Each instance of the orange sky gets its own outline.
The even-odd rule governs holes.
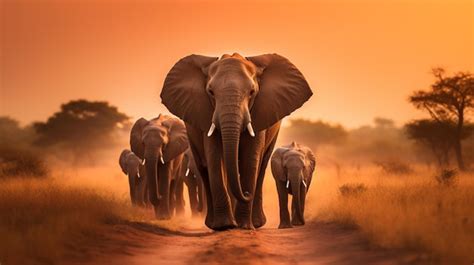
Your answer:
[[[313,98],[292,116],[339,122],[351,127],[370,123],[375,116],[391,118],[400,123],[422,115],[406,102],[411,91],[428,87],[432,79],[428,72],[432,66],[445,66],[449,71],[474,70],[474,1],[302,1],[161,1],[63,0],[50,1],[1,0],[1,74],[0,115],[11,115],[24,123],[36,120],[44,120],[59,108],[60,104],[71,99],[107,100],[135,118],[142,116],[149,118],[166,109],[160,103],[159,94],[165,74],[178,59],[191,53],[215,55],[237,51],[244,55],[253,55],[276,52],[289,58],[305,75],[314,91]]]

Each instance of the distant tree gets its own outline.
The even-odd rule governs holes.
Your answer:
[[[380,117],[376,117],[375,119],[374,117],[374,123],[377,128],[394,128],[395,126],[394,120]]]
[[[0,147],[8,147],[12,146],[19,147],[26,147],[30,145],[34,138],[34,130],[32,130],[31,126],[24,127],[20,126],[19,122],[16,120],[7,116],[0,116]]]
[[[426,110],[434,120],[442,124],[451,123],[455,124],[455,129],[452,133],[453,145],[459,169],[464,171],[465,167],[462,152],[462,139],[464,134],[471,134],[464,128],[467,121],[467,114],[474,109],[474,76],[468,72],[460,72],[452,76],[446,76],[443,68],[434,68],[433,73],[436,80],[428,91],[415,91],[409,100],[416,108]],[[444,139],[449,142],[451,138]]]
[[[288,141],[295,139],[299,142],[314,147],[321,145],[330,144],[335,144],[339,143],[344,140],[347,136],[347,131],[340,125],[332,125],[328,123],[321,121],[313,121],[302,119],[292,119],[290,122],[290,126],[286,128],[284,133],[285,139],[288,138]]]
[[[129,117],[123,113],[119,112],[116,107],[109,105],[109,103],[100,101],[74,100],[62,105],[60,111],[55,113],[45,122],[40,122],[33,124],[38,134],[38,138],[35,143],[41,146],[59,146],[72,151],[76,159],[82,154],[88,155],[95,149],[110,146],[115,143],[117,131],[129,124]]]
[[[408,137],[416,141],[430,150],[436,159],[440,167],[444,167],[449,165],[449,156],[454,147],[456,140],[455,134],[456,130],[456,125],[450,122],[445,121],[441,122],[433,120],[423,119],[421,120],[416,120],[405,125],[405,127]],[[464,132],[463,137],[464,138],[468,135]]]

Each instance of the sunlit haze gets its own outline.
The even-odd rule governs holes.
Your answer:
[[[449,72],[474,69],[474,1],[252,1],[236,4],[229,1],[18,1],[6,0],[1,2],[1,80],[0,115],[10,115],[25,124],[35,120],[44,120],[59,108],[60,104],[72,99],[106,100],[134,118],[155,116],[166,109],[160,102],[159,94],[163,80],[167,72],[177,60],[192,53],[217,56],[227,53],[239,52],[243,55],[256,55],[264,53],[278,53],[290,59],[304,74],[314,91],[314,97],[292,116],[340,123],[352,127],[370,123],[374,117],[379,116],[393,119],[399,124],[422,115],[406,101],[412,90],[428,88],[432,80],[430,69],[436,66],[446,67]]]

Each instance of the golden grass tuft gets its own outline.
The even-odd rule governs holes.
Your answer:
[[[101,194],[90,188],[66,186],[49,179],[33,179],[22,178],[18,179],[3,180],[0,183],[0,264],[18,264],[36,262],[51,264],[59,260],[64,253],[67,246],[71,246],[87,238],[87,234],[98,230],[99,226],[105,223],[113,222],[125,216],[127,204],[111,195]]]
[[[370,240],[378,245],[389,248],[409,248],[423,251],[431,255],[437,262],[474,262],[474,176],[467,174],[461,175],[455,185],[440,185],[435,179],[435,174],[425,170],[408,176],[398,177],[389,177],[381,175],[372,175],[369,171],[365,177],[360,176],[335,180],[322,180],[318,190],[331,189],[336,190],[341,187],[351,187],[343,184],[356,180],[368,188],[357,192],[357,196],[347,196],[333,191],[331,200],[326,199],[326,204],[318,206],[318,213],[312,217],[319,220],[334,221],[347,225],[354,225],[367,235]],[[318,203],[318,196],[313,196],[314,204]]]

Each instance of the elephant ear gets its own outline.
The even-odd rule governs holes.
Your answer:
[[[162,103],[167,107],[169,111],[183,120],[187,123],[199,128],[203,131],[207,131],[210,127],[213,113],[213,106],[206,91],[207,75],[207,71],[210,64],[218,59],[218,57],[210,57],[198,55],[190,55],[179,60],[168,73],[165,79],[161,94]]]
[[[305,171],[306,177],[310,178],[309,179],[310,182],[311,180],[311,178],[316,166],[316,159],[313,153],[309,148],[306,147],[302,149],[305,153],[306,164]]]
[[[286,181],[285,172],[283,162],[283,157],[284,153],[288,151],[289,149],[284,147],[280,147],[275,150],[272,156],[271,161],[271,170],[274,177],[275,178],[281,181]]]
[[[123,173],[126,174],[127,174],[126,169],[126,164],[127,156],[130,151],[128,150],[123,150],[120,155],[119,160],[119,164]]]
[[[136,121],[131,130],[130,143],[131,149],[140,159],[144,159],[144,145],[142,139],[142,135],[144,127],[150,122],[144,118],[140,118],[140,119]]]
[[[163,157],[166,163],[170,161],[187,150],[186,149],[189,147],[186,129],[184,122],[178,119],[171,117],[162,122],[162,125],[168,128],[169,141],[164,150],[163,151]]]
[[[312,92],[307,82],[302,74],[288,59],[276,54],[266,54],[247,58],[259,68],[262,72],[259,78],[259,84],[260,90],[256,97],[251,112],[252,124],[255,130],[260,131],[265,129],[271,126],[300,107],[312,96]]]

